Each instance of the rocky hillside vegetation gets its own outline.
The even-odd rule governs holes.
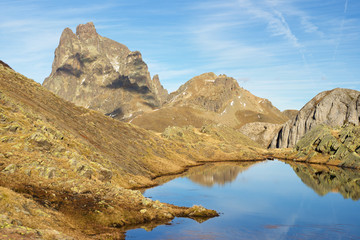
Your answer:
[[[219,129],[215,126],[205,128],[201,131],[194,129],[168,131],[161,136],[130,124],[118,121],[98,112],[77,106],[56,96],[37,83],[14,71],[2,62],[0,68],[0,221],[1,233],[16,239],[90,239],[123,238],[125,230],[148,222],[163,223],[177,216],[200,217],[214,216],[218,213],[200,207],[188,208],[177,207],[144,198],[139,192],[131,189],[157,184],[153,179],[159,176],[184,171],[188,166],[197,165],[202,161],[223,160],[249,160],[266,158],[266,151],[257,148],[257,144],[244,136],[227,129]]]
[[[298,141],[295,147],[298,152],[296,158],[299,160],[314,163],[319,163],[344,167],[355,168],[360,168],[360,126],[355,126],[351,123],[339,128],[334,128],[324,125],[319,125],[315,127]]]
[[[167,92],[161,85],[157,74],[151,79],[147,65],[142,59],[141,53],[137,51],[131,51],[124,45],[107,38],[101,36],[97,33],[93,23],[88,23],[77,26],[75,35],[68,27],[63,32],[60,39],[59,45],[55,51],[55,55],[50,76],[44,80],[43,86],[55,93],[63,98],[76,104],[76,105],[99,111],[112,117],[122,120],[130,119],[137,114],[160,107],[167,97]]]
[[[298,113],[296,117],[284,124],[272,141],[270,145],[271,148],[281,148],[294,147],[297,142],[308,132],[314,127],[320,124],[323,124],[334,127],[339,127],[347,123],[352,123],[359,126],[360,116],[360,92],[355,90],[337,88],[330,91],[321,92],[305,105]]]

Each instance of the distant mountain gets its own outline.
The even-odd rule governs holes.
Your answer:
[[[160,107],[167,97],[168,93],[162,86],[157,75],[155,75],[152,80],[146,64],[143,60],[140,52],[136,51],[132,52],[124,45],[107,38],[100,36],[96,31],[94,24],[90,22],[86,24],[80,24],[76,29],[76,35],[67,27],[63,32],[60,39],[59,45],[55,51],[55,56],[50,76],[44,80],[43,86],[65,99],[74,103],[80,106],[99,111],[112,117],[122,120],[130,119],[138,114]]]
[[[319,124],[324,124],[330,126],[341,126],[347,123],[352,123],[358,126],[360,119],[360,92],[355,90],[347,89],[337,88],[330,91],[325,91],[320,93],[316,96],[303,107],[292,120],[289,121],[281,128],[272,141],[270,145],[271,148],[282,148],[293,147],[301,138],[303,136],[314,127]]]
[[[205,73],[191,79],[183,85],[176,91],[170,94],[167,100],[161,109],[157,109],[151,112],[143,113],[132,120],[133,123],[144,128],[161,132],[168,126],[182,126],[191,125],[196,127],[200,127],[206,124],[223,124],[238,129],[247,123],[256,122],[263,122],[281,124],[289,119],[284,115],[266,99],[260,98],[255,96],[248,91],[240,87],[235,79],[224,75],[217,75],[213,73]]]

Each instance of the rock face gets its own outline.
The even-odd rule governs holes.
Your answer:
[[[55,51],[55,56],[50,76],[44,80],[43,86],[65,99],[81,106],[99,111],[112,117],[123,120],[128,119],[137,114],[160,106],[165,100],[167,96],[167,92],[161,85],[157,74],[152,80],[146,64],[142,59],[141,53],[137,51],[132,52],[124,45],[107,38],[100,36],[97,32],[92,22],[85,24],[80,24],[76,29],[76,35],[67,27],[63,32],[60,39],[59,45]]]
[[[258,143],[262,146],[265,147],[269,146],[270,143],[279,130],[282,126],[281,124],[268,123],[264,122],[254,122],[252,123],[248,123],[243,126],[239,129],[240,132],[249,137],[254,141]]]
[[[168,126],[181,126],[191,125],[196,127],[200,127],[207,124],[223,124],[237,129],[249,122],[267,122],[279,124],[286,122],[289,119],[284,115],[266,99],[255,96],[248,91],[240,87],[235,79],[224,75],[217,75],[210,72],[194,77],[181,86],[178,90],[170,94],[167,101],[160,110],[145,113],[135,118],[132,122],[144,128],[162,132]]]
[[[274,148],[282,148],[293,147],[299,140],[303,136],[314,127],[319,124],[325,124],[331,126],[341,126],[346,123],[352,123],[358,126],[360,118],[360,92],[355,90],[337,88],[330,91],[321,92],[316,96],[301,109],[294,119],[291,120],[284,124],[272,141],[269,147]]]

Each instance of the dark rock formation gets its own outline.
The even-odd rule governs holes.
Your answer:
[[[75,35],[68,27],[64,30],[61,36],[59,45],[55,51],[55,56],[50,76],[44,80],[43,86],[65,99],[81,106],[99,111],[103,113],[119,119],[129,119],[138,113],[151,110],[155,107],[159,107],[167,96],[167,91],[163,89],[156,75],[152,81],[146,64],[142,59],[141,53],[137,51],[132,52],[126,46],[122,44],[101,36],[97,33],[93,23],[88,23],[77,26]]]
[[[273,140],[270,145],[271,148],[282,148],[293,147],[299,140],[303,136],[315,126],[319,124],[325,124],[331,126],[341,126],[346,123],[352,123],[358,126],[360,118],[360,92],[355,90],[337,88],[330,91],[326,91],[321,93],[316,96],[301,109],[295,118],[285,123]]]

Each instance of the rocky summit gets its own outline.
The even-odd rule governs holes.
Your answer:
[[[266,99],[255,96],[248,91],[240,87],[238,83],[234,78],[223,75],[217,75],[211,72],[202,74],[191,79],[184,84],[176,91],[170,94],[166,102],[161,109],[145,113],[137,117],[131,122],[144,128],[162,132],[168,126],[182,126],[191,125],[199,128],[200,127],[207,124],[223,124],[237,129],[248,123],[257,122],[265,122],[279,124],[286,122],[289,118],[283,114]]]
[[[71,29],[67,28],[62,33],[59,44],[55,51],[55,55],[50,76],[44,80],[43,86],[63,98],[80,106],[99,111],[112,117],[122,120],[130,119],[137,114],[148,111],[161,106],[167,97],[167,92],[162,86],[157,75],[151,79],[147,64],[143,61],[141,53],[137,51],[131,51],[124,45],[107,38],[99,35],[96,30],[94,24],[90,22],[86,24],[80,24],[76,29],[76,35]]]
[[[282,148],[293,147],[301,138],[303,136],[314,127],[319,124],[323,124],[334,127],[343,125],[347,123],[352,123],[358,126],[360,119],[360,92],[355,90],[347,89],[337,88],[330,91],[321,92],[305,105],[298,113],[296,117],[286,123],[282,127],[273,139],[270,145],[271,148]]]

